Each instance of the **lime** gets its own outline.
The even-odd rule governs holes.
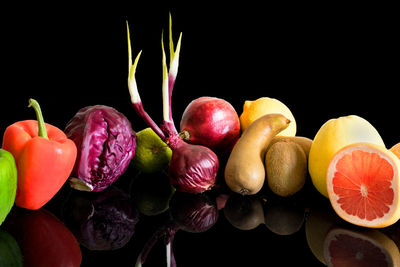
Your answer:
[[[139,170],[146,173],[152,173],[160,171],[167,167],[171,158],[172,151],[161,139],[151,128],[146,128],[136,133],[137,139],[137,145],[133,162],[135,167]]]
[[[17,185],[17,170],[14,158],[11,153],[5,150],[0,149],[0,226],[10,211],[13,206],[15,200]]]

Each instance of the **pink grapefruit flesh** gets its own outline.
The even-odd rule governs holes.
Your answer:
[[[347,146],[336,153],[329,164],[327,178],[327,187],[329,198],[333,207],[337,214],[345,220],[351,223],[362,226],[374,228],[384,227],[393,224],[400,218],[399,199],[398,195],[399,185],[399,174],[400,160],[391,152],[383,147],[366,143],[358,143]]]

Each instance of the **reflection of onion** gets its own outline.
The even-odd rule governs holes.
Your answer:
[[[115,188],[110,188],[101,193],[95,194],[91,193],[73,192],[75,193],[69,201],[66,214],[72,215],[66,219],[67,223],[71,228],[77,237],[80,243],[91,250],[114,250],[123,247],[131,238],[134,233],[135,227],[138,220],[138,212],[133,208],[129,198],[126,194]],[[84,213],[77,213],[82,210]]]
[[[204,232],[211,228],[217,221],[218,217],[218,211],[215,199],[210,196],[207,192],[195,195],[190,193],[176,192],[175,193],[170,202],[170,219],[154,233],[152,237],[148,240],[138,258],[138,263],[144,263],[149,252],[159,238],[164,237],[164,242],[167,246],[167,260],[171,266],[176,266],[175,259],[173,253],[172,245],[175,233],[180,229],[189,232],[195,233]]]
[[[186,193],[176,192],[171,201],[171,206],[170,210],[172,218],[176,224],[178,224],[179,228],[185,231],[190,232],[202,232],[206,231],[213,226],[216,222],[218,218],[218,210],[215,201],[212,201],[210,197],[206,193],[195,195]]]

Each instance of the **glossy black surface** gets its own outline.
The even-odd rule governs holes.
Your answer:
[[[398,112],[398,99],[391,93],[398,89],[397,70],[392,66],[399,61],[398,42],[390,16],[379,17],[374,14],[358,12],[291,12],[287,10],[241,9],[223,10],[199,8],[143,9],[127,10],[128,16],[82,16],[51,14],[43,16],[30,16],[4,21],[7,26],[2,38],[7,52],[3,61],[3,103],[0,107],[0,131],[16,121],[34,118],[33,111],[26,107],[31,96],[40,102],[45,121],[62,129],[79,109],[88,105],[102,104],[115,107],[130,119],[134,130],[138,131],[146,127],[131,106],[126,82],[127,72],[126,19],[131,26],[132,46],[135,54],[143,50],[136,76],[144,107],[157,122],[162,120],[160,31],[168,29],[168,11],[172,11],[174,38],[183,32],[179,72],[173,95],[173,113],[177,126],[185,107],[194,98],[207,95],[223,98],[230,102],[240,115],[244,101],[266,96],[277,98],[289,107],[296,118],[298,135],[313,138],[321,125],[330,118],[352,114],[362,116],[373,124],[389,148],[400,140],[395,116]],[[79,242],[83,266],[134,266],[146,243],[157,232],[160,238],[148,252],[144,266],[166,266],[166,248],[164,242],[173,238],[172,247],[177,266],[265,266],[278,263],[279,266],[323,266],[307,237],[306,225],[309,218],[323,221],[327,228],[338,227],[362,233],[375,231],[352,226],[337,217],[326,199],[314,189],[309,179],[301,192],[288,199],[279,198],[264,188],[259,195],[248,197],[241,197],[232,193],[224,186],[221,166],[218,178],[220,186],[207,193],[206,201],[195,196],[180,196],[189,204],[209,207],[205,224],[198,218],[184,226],[178,213],[184,213],[183,219],[191,216],[183,212],[191,207],[172,206],[167,211],[164,201],[169,199],[169,187],[164,183],[164,189],[138,182],[142,176],[131,166],[110,190],[100,193],[81,193],[71,190],[68,184],[43,208],[57,217]],[[36,241],[26,248],[19,237],[22,233],[14,223],[27,212],[15,208],[0,229],[17,239],[23,251],[39,249],[41,241]],[[141,212],[137,203],[148,195],[160,196],[151,216],[148,210]],[[378,230],[399,245],[399,222],[389,228]],[[317,246],[320,250],[324,238],[318,237]],[[166,178],[159,173],[148,179]],[[63,250],[58,254],[45,257],[61,257]],[[175,218],[181,220],[178,228]]]
[[[138,173],[132,168],[107,190],[99,193],[86,193],[73,190],[67,185],[47,204],[40,211],[26,211],[15,207],[1,229],[15,237],[24,254],[33,249],[38,253],[43,253],[42,245],[47,236],[57,229],[49,227],[44,235],[29,242],[30,237],[23,234],[25,227],[39,227],[23,216],[49,211],[62,221],[80,244],[82,266],[135,266],[140,254],[144,256],[144,266],[166,266],[166,244],[170,242],[177,266],[256,266],[279,262],[281,266],[305,265],[310,266],[325,266],[320,261],[324,261],[324,245],[327,233],[333,229],[343,229],[366,235],[379,231],[398,246],[400,229],[399,223],[387,228],[376,230],[353,226],[340,219],[334,212],[328,200],[321,196],[308,181],[302,190],[294,196],[287,198],[278,197],[265,189],[253,196],[242,196],[231,192],[224,185],[200,195],[185,194],[171,191],[166,181],[167,177],[163,174],[146,175]],[[44,249],[47,253],[42,257],[61,258],[66,256],[62,251],[54,252]],[[164,188],[145,185],[143,180],[157,180],[164,184]],[[70,253],[67,257],[80,257]],[[58,240],[64,244],[70,241]],[[132,192],[140,190],[141,194]],[[17,221],[25,218],[23,223]],[[363,251],[359,247],[356,252]],[[351,257],[357,257],[354,252]],[[57,243],[52,244],[57,247]]]

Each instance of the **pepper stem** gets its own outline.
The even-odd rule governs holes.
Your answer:
[[[28,107],[33,107],[33,108],[35,111],[38,123],[38,136],[48,139],[47,131],[45,125],[43,117],[39,103],[35,100],[33,99],[29,99],[29,103]]]

